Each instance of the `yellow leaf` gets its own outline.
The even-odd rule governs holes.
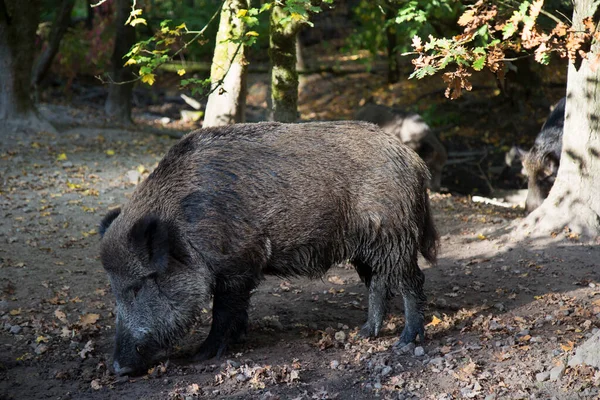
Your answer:
[[[12,316],[16,316],[21,314],[21,308],[17,309],[14,309],[9,312],[10,315]]]
[[[292,12],[290,16],[293,20],[298,21],[300,21],[304,19],[304,17],[298,13]]]
[[[115,151],[111,149],[109,149],[104,152],[109,156],[113,156],[115,155]]]
[[[31,147],[35,149],[36,149],[40,148],[40,144],[37,142],[33,142],[32,144],[31,142]]]
[[[569,351],[573,350],[574,346],[574,342],[570,341],[568,341],[566,345],[562,344],[560,346],[562,350],[566,352]]]
[[[237,17],[240,18],[245,17],[247,15],[248,11],[247,9],[242,9],[237,12]]]
[[[246,33],[246,36],[252,36],[256,37],[260,35],[256,32],[254,31],[250,31]]]
[[[186,29],[186,26],[185,22],[180,25],[175,28],[177,29]]]
[[[148,25],[145,19],[143,18],[136,18],[129,23],[132,27],[134,27],[138,24]]]
[[[482,234],[478,234],[477,238],[481,240],[486,240],[487,238],[486,236]]]
[[[36,343],[45,342],[46,344],[49,340],[49,338],[41,335],[36,338]]]
[[[132,11],[131,11],[130,15],[134,17],[135,17],[142,14],[143,10],[141,9],[136,9]]]
[[[81,188],[81,185],[72,183],[73,182],[66,182],[67,186],[71,189],[77,189]]]
[[[124,66],[133,65],[137,64],[137,61],[135,59],[131,58],[124,64]]]
[[[185,69],[180,69],[177,71],[178,75],[182,76],[186,73]]]
[[[434,327],[442,323],[442,320],[438,318],[438,317],[434,315],[432,321],[426,326],[434,326]]]
[[[100,315],[99,314],[95,314],[89,313],[91,314],[86,314],[82,316],[80,316],[80,323],[82,326],[86,326],[90,325],[95,324],[100,317]]]
[[[142,174],[147,171],[145,167],[146,166],[140,165],[137,167],[137,171],[141,174]]]
[[[155,81],[155,75],[153,74],[147,74],[142,76],[142,82],[147,83],[151,86]]]
[[[63,161],[67,160],[67,155],[64,153],[62,153],[57,156],[56,161]]]

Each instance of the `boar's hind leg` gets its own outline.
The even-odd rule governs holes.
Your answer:
[[[391,296],[391,291],[389,285],[388,279],[380,274],[374,274],[372,268],[367,264],[355,258],[352,262],[361,278],[369,290],[368,320],[363,326],[360,331],[360,335],[364,337],[373,337],[378,335],[381,329],[383,323],[383,319],[386,313],[389,300]]]
[[[417,264],[416,256],[414,261],[407,263],[406,268],[402,270],[400,279],[401,291],[403,297],[405,312],[405,318],[406,320],[404,329],[396,345],[403,344],[407,344],[414,341],[418,335],[424,341],[424,320],[423,311],[426,301],[426,297],[423,290],[424,275]]]
[[[248,310],[250,295],[250,289],[232,287],[225,290],[216,290],[214,295],[213,304],[213,319],[210,331],[208,336],[202,344],[194,357],[195,360],[200,361],[215,357],[220,358],[227,349],[229,345],[238,341],[247,333],[248,319]]]

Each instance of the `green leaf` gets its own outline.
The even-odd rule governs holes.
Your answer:
[[[486,57],[484,56],[482,57],[480,57],[475,60],[472,65],[472,68],[477,71],[481,71],[485,65]]]

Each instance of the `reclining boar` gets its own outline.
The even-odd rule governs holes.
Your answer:
[[[116,300],[116,338],[113,367],[117,374],[144,373],[159,350],[168,348],[185,334],[203,307],[213,298],[213,317],[210,331],[194,358],[198,360],[219,356],[247,330],[250,293],[266,275],[320,277],[334,264],[350,259],[369,291],[368,319],[360,331],[363,336],[376,336],[380,332],[390,296],[397,287],[403,295],[406,323],[399,342],[408,343],[424,335],[423,308],[426,299],[423,290],[424,276],[416,261],[419,252],[432,264],[436,259],[437,239],[425,186],[429,176],[426,166],[414,152],[372,124],[360,122],[326,122],[299,124],[261,123],[202,129],[188,134],[170,150],[149,177],[138,186],[125,206],[108,214],[101,223],[101,261],[108,274]]]

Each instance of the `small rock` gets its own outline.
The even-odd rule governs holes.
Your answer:
[[[491,320],[489,324],[489,330],[492,331],[498,331],[503,329],[505,327],[501,324],[500,324],[495,320]]]
[[[73,167],[73,163],[70,161],[65,161],[67,162],[63,162],[62,165],[63,168],[69,168]]]
[[[335,360],[332,360],[330,363],[330,368],[333,369],[337,369],[340,364],[339,361]]]
[[[234,368],[238,368],[240,365],[241,364],[233,360],[226,360],[226,364]]]
[[[387,366],[383,368],[381,372],[381,376],[384,377],[390,374],[393,370],[394,369],[390,366]]]
[[[497,310],[501,311],[505,311],[505,306],[504,304],[499,302],[500,303],[496,303],[494,306]]]
[[[423,347],[419,346],[414,348],[414,355],[417,357],[421,357],[425,355],[425,351]]]
[[[543,342],[543,340],[541,336],[535,336],[530,339],[530,342],[535,343],[539,343]]]
[[[414,343],[410,343],[405,345],[399,349],[401,354],[412,353],[415,349],[415,345]]]
[[[596,332],[592,337],[588,339],[576,349],[575,356],[569,361],[568,366],[575,366],[581,364],[586,364],[596,368],[600,368],[600,354],[597,349],[600,348],[600,332]]]
[[[35,353],[39,355],[43,354],[44,353],[48,350],[48,346],[44,344],[39,344],[35,349]]]
[[[248,380],[250,378],[245,375],[246,374],[241,373],[236,375],[236,380],[239,382],[244,382]]]
[[[344,342],[346,338],[346,334],[342,331],[339,331],[335,333],[335,340],[339,341],[340,342]]]
[[[382,388],[382,384],[380,382],[376,382],[373,386],[374,389],[379,390]]]
[[[549,379],[550,377],[550,381],[554,382],[561,378],[564,372],[565,368],[565,367],[561,362],[561,364],[551,369]]]
[[[537,374],[536,375],[536,381],[538,382],[542,382],[547,381],[550,377],[550,371],[544,371],[546,372],[541,372]]]
[[[429,362],[429,364],[433,365],[436,367],[440,368],[442,367],[444,362],[444,358],[442,357],[438,357],[431,359]]]
[[[22,331],[22,327],[18,325],[13,325],[12,327],[11,325],[10,332],[12,334],[18,334]]]
[[[9,237],[7,240],[8,244],[11,244],[17,242],[19,240],[18,237]]]
[[[519,337],[523,337],[526,336],[530,334],[530,331],[527,329],[525,329],[521,331],[515,336]]]

